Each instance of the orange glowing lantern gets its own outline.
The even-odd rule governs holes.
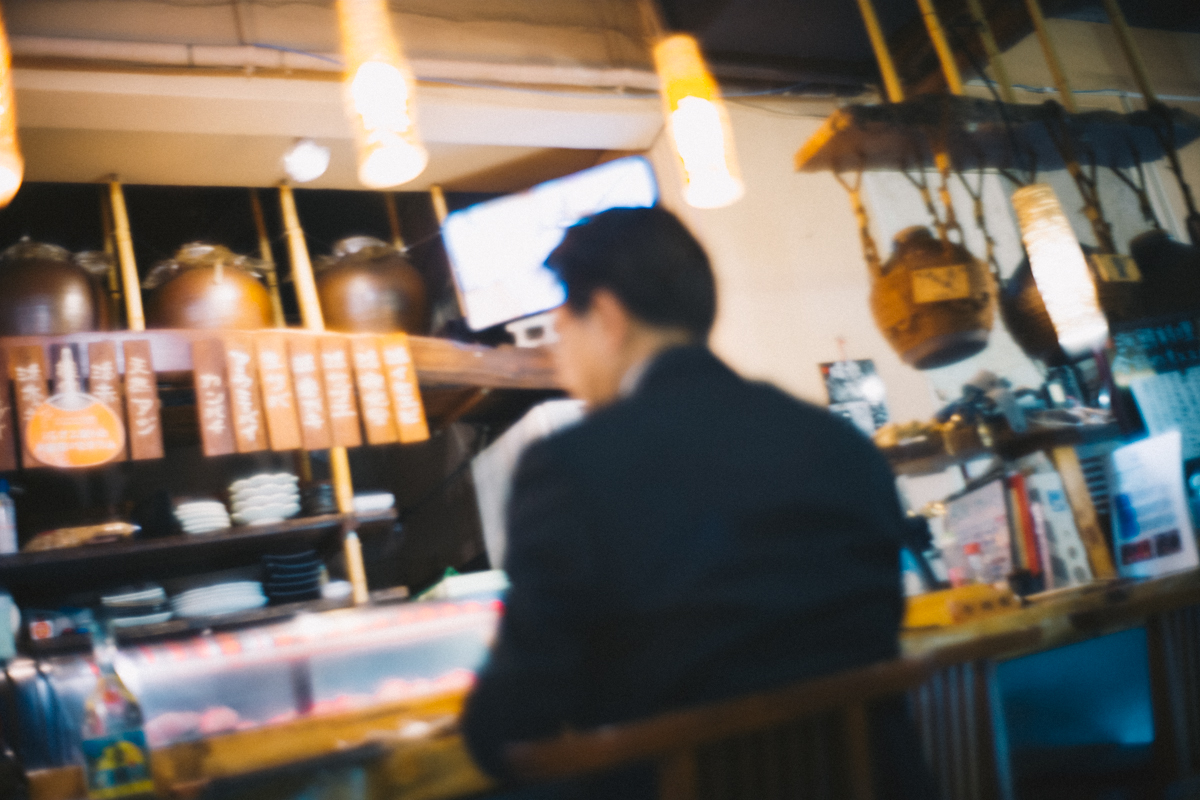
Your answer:
[[[696,39],[686,34],[675,34],[659,40],[654,48],[654,62],[660,81],[668,132],[681,162],[686,182],[684,196],[687,204],[700,208],[717,208],[732,204],[744,195],[744,186],[740,177],[730,123],[716,83],[706,67]]]
[[[415,80],[394,34],[385,0],[338,0],[337,5],[345,63],[344,80],[345,105],[356,135],[360,182],[369,188],[382,189],[399,185],[415,179],[427,167],[428,155],[418,136],[415,118]]]

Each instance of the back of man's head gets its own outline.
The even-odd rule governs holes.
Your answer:
[[[712,326],[716,308],[715,283],[708,257],[697,240],[672,213],[659,207],[646,208],[613,208],[587,218],[569,229],[563,241],[548,257],[546,263],[560,278],[567,290],[567,306],[577,312],[585,312],[590,306],[593,294],[598,289],[606,289],[616,297],[633,317],[652,326],[685,329],[697,340],[705,340]]]

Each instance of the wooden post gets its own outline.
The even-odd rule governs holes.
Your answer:
[[[1074,113],[1078,110],[1074,98],[1073,93],[1047,26],[1040,4],[1039,0],[1025,0],[1026,6],[1043,52],[1045,59],[1059,93],[1062,104],[1068,112]]]
[[[304,325],[309,331],[322,332],[325,328],[306,242],[299,220],[291,187],[283,183],[279,189],[282,214],[288,241],[292,265],[292,273]],[[331,474],[339,512],[343,514],[354,514],[353,487],[347,452],[344,447],[334,447],[329,450]],[[357,536],[350,537],[351,530],[343,534],[343,551],[352,585],[353,599],[356,604],[366,603],[369,597],[361,551]]]
[[[999,49],[986,16],[983,10],[979,0],[965,0],[968,10],[976,26],[978,35],[983,46],[998,85],[1001,98],[1008,103],[1017,103],[1012,84]]]
[[[961,75],[932,0],[917,0],[925,25],[938,57],[949,91],[955,95],[963,95],[963,87]]]
[[[132,243],[129,222],[122,187],[115,176],[109,181],[109,195],[113,220],[113,228],[116,241],[125,301],[128,330],[139,331],[145,330],[145,318],[142,303],[140,284]]]
[[[252,187],[249,191],[252,212],[259,242],[260,258],[264,263],[274,326],[280,328],[286,327],[281,298],[279,292],[277,271],[261,205],[257,190]]]
[[[890,102],[903,102],[905,98],[904,91],[871,0],[857,0],[859,8],[883,78],[887,97]]]

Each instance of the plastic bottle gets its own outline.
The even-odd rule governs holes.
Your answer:
[[[0,478],[0,554],[9,554],[18,552],[18,545],[15,506],[9,494],[9,484],[7,480]]]
[[[97,626],[92,629],[95,660],[98,673],[96,687],[86,701],[81,748],[83,752],[88,795],[91,800],[111,800],[152,795],[154,788],[140,705],[116,673],[113,662],[116,648],[111,636]]]

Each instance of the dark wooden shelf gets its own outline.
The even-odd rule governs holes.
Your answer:
[[[381,512],[355,515],[326,515],[291,519],[271,525],[235,527],[207,534],[186,534],[0,556],[0,584],[11,592],[19,605],[24,606],[66,595],[118,586],[125,583],[190,575],[248,565],[272,550],[316,549],[327,552],[334,550],[340,542],[342,523],[352,521],[360,531],[393,522],[397,516],[394,509]]]
[[[899,170],[934,167],[932,153],[933,139],[941,138],[957,169],[988,167],[1022,169],[1028,166],[1026,154],[1033,152],[1039,172],[1063,167],[1063,159],[1049,131],[1061,121],[1069,131],[1080,161],[1087,162],[1094,153],[1098,165],[1125,167],[1163,157],[1163,148],[1154,126],[1165,126],[1161,117],[1144,110],[1126,114],[1103,110],[1067,114],[1054,102],[1037,105],[999,103],[987,98],[924,94],[906,102],[848,106],[835,111],[796,153],[794,166],[801,171]],[[1169,109],[1176,145],[1180,149],[1200,136],[1200,118],[1183,110]]]
[[[1119,427],[1115,423],[1100,425],[1082,425],[1071,427],[1047,427],[1020,434],[999,431],[992,446],[988,447],[979,442],[948,452],[940,438],[881,449],[896,475],[917,476],[935,474],[955,466],[990,455],[995,455],[1006,460],[1013,460],[1040,450],[1061,446],[1073,446],[1116,438],[1121,435]]]

